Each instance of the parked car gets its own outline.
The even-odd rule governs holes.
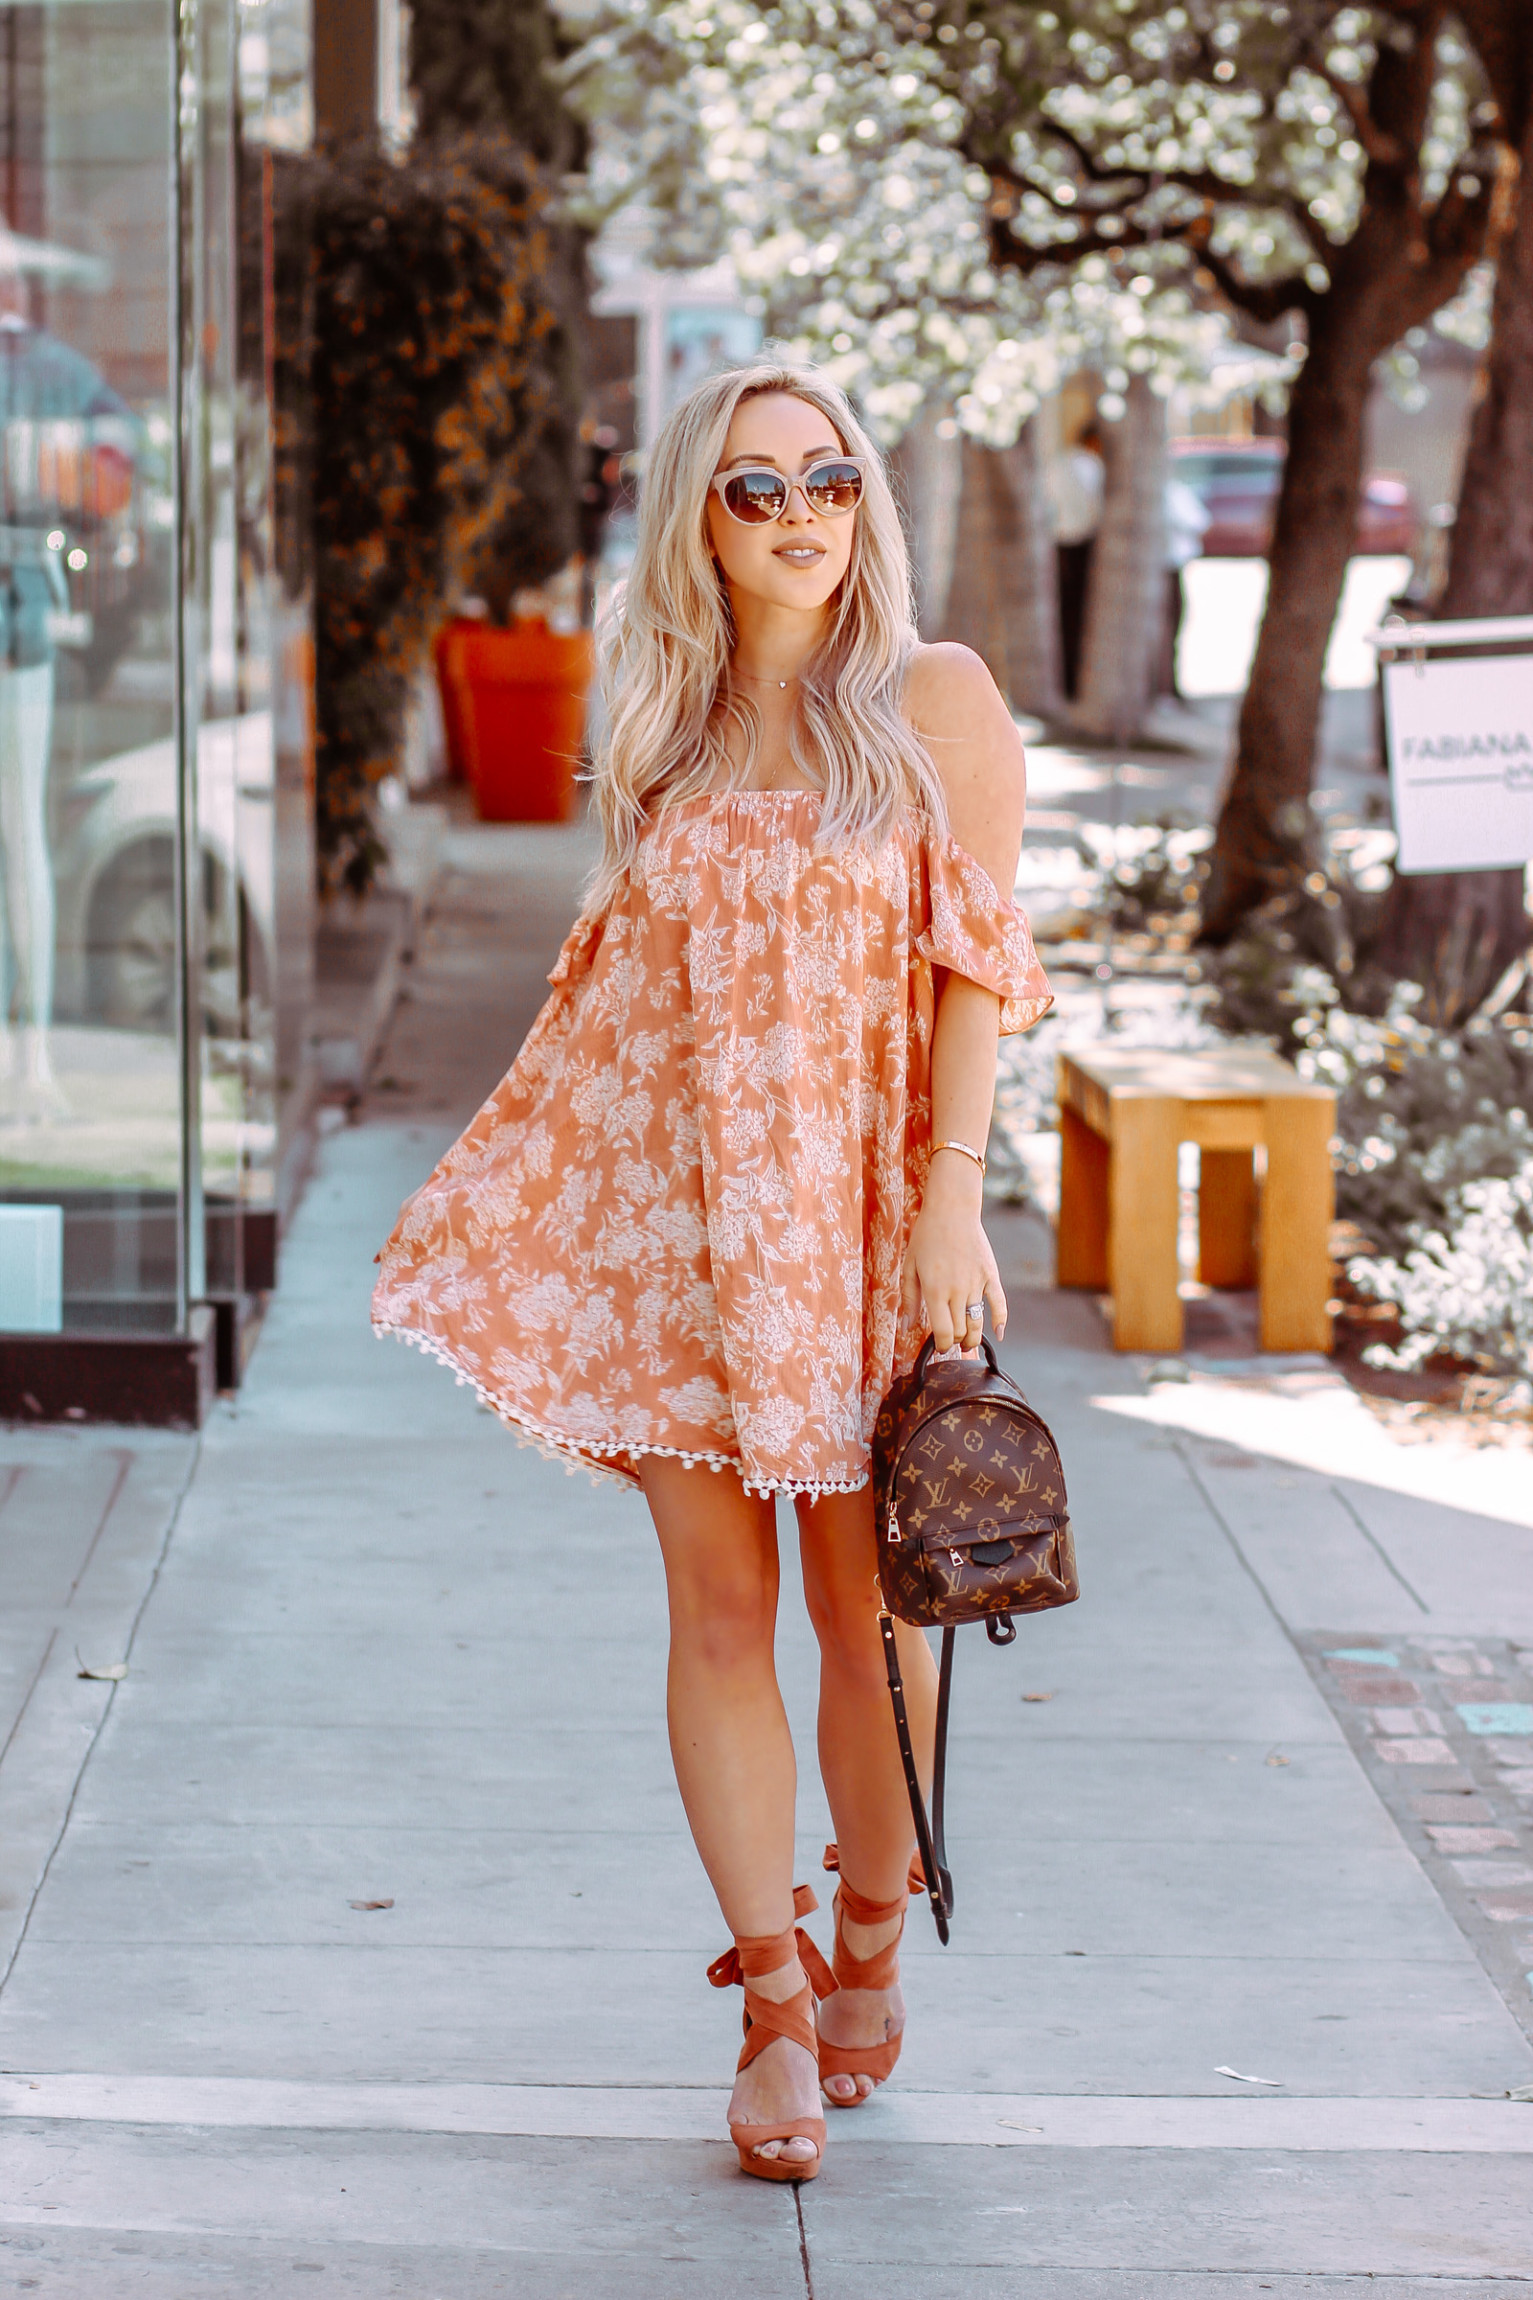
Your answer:
[[[1287,442],[1272,437],[1244,440],[1193,438],[1172,442],[1172,472],[1197,494],[1211,517],[1202,547],[1204,557],[1265,557],[1269,549]],[[1420,519],[1407,482],[1398,474],[1378,471],[1365,478],[1354,550],[1361,555],[1415,555]]]
[[[57,1013],[60,1018],[163,1034],[174,1030],[178,966],[174,867],[176,772],[174,745],[166,739],[96,761],[54,786],[53,861],[57,914]],[[206,723],[199,732],[197,768],[201,861],[203,1027],[216,1039],[243,1039],[250,1010],[267,1006],[273,974],[271,886],[273,873],[272,730],[269,713]]]

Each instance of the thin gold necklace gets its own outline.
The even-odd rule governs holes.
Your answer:
[[[775,678],[771,675],[752,674],[745,672],[736,665],[732,665],[732,669],[735,676],[745,679],[753,683],[772,684],[784,691],[791,684],[795,685],[802,682],[795,676],[792,680]]]

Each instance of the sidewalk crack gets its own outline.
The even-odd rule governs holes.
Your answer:
[[[799,2242],[799,2256],[803,2275],[806,2300],[815,2300],[808,2243],[802,2204],[802,2183],[792,2183]]]
[[[6,1989],[28,1937],[37,1906],[75,1812],[83,1783],[120,1689],[115,1682],[110,1685],[95,1726],[87,1740],[58,1825],[31,1892],[9,1957],[0,1971],[0,1994]],[[121,1658],[130,1659],[143,1618],[155,1593],[184,1507],[201,1461],[202,1445],[200,1435],[190,1452],[184,1477],[174,1498],[148,1580],[132,1615]],[[115,1484],[92,1543],[93,1550],[115,1505],[127,1472],[124,1468]],[[56,1629],[33,1684],[39,1681],[57,1635]],[[123,1458],[129,1466],[134,1458],[129,1452]]]
[[[1387,1570],[1405,1591],[1423,1615],[1430,1615],[1431,1608],[1397,1566],[1371,1531],[1354,1505],[1339,1483],[1332,1481],[1330,1490]]]

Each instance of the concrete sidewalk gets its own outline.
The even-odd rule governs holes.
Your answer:
[[[194,1444],[123,1433],[11,1433],[1,1445],[0,1560],[9,1590],[0,1914],[9,1966],[1,2013],[0,2291],[257,2299],[311,2289],[381,2300],[937,2300],[1165,2300],[1289,2289],[1388,2297],[1533,2291],[1533,2108],[1504,2097],[1531,2082],[1533,1533],[1182,1427],[1135,1362],[1112,1357],[1091,1303],[1036,1289],[1015,1301],[1009,1359],[1062,1438],[1086,1592],[1079,1607],[1028,1624],[1010,1653],[962,1641],[949,1827],[960,1901],[950,1950],[912,1913],[909,2044],[894,2085],[864,2112],[832,2119],[826,2173],[801,2193],[742,2180],[721,2132],[740,2001],[702,1978],[725,1936],[686,1834],[664,1743],[662,1576],[642,1505],[524,1451],[439,1368],[366,1332],[371,1260],[400,1200],[498,1076],[534,1008],[585,857],[581,833],[453,833],[447,875],[362,1123],[328,1138],[246,1388]],[[781,1661],[802,1751],[810,1752],[814,1655],[790,1584]],[[996,1228],[1012,1282],[1037,1276],[1037,1233],[1010,1214]],[[805,1778],[801,1874],[817,1877],[827,1816]],[[74,1647],[93,1668],[127,1659],[122,1682],[79,1679]]]

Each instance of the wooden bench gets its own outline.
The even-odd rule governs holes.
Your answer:
[[[1327,1352],[1331,1344],[1329,1235],[1334,1199],[1329,1147],[1335,1124],[1335,1096],[1268,1052],[1237,1049],[1159,1050],[1137,1047],[1083,1049],[1060,1056],[1061,1168],[1056,1283],[1111,1295],[1116,1349],[1162,1353],[1179,1351],[1184,1336],[1178,1255],[1178,1149],[1186,1141],[1200,1148],[1199,1276],[1209,1287],[1259,1287],[1261,1346],[1268,1352]],[[1258,1186],[1254,1152],[1265,1152],[1265,1172]]]

